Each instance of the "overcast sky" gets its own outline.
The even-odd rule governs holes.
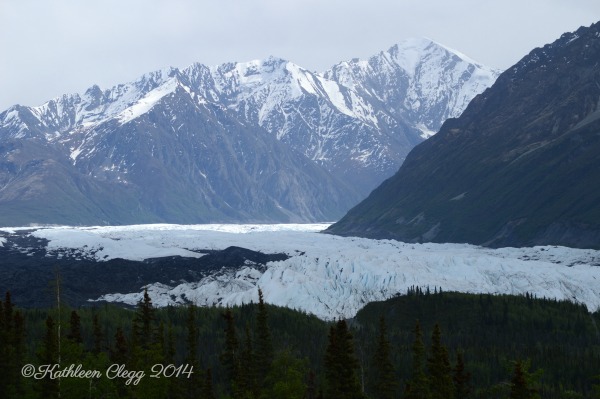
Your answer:
[[[503,69],[515,63],[532,49],[553,41],[564,33],[600,20],[600,0],[594,0],[348,0],[79,0],[0,0],[0,111],[14,104],[37,105],[62,94],[81,92],[95,83],[104,88],[132,80],[147,72],[168,66],[183,68],[196,61],[211,66],[225,62],[258,59],[272,55],[287,59],[313,71],[322,71],[340,61],[357,57],[366,58],[406,38],[424,36],[457,50],[484,64]]]

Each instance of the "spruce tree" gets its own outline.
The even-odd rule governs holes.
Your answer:
[[[155,311],[150,297],[146,288],[142,299],[138,303],[136,313],[133,322],[133,340],[134,346],[139,347],[142,349],[149,349],[152,342],[152,336],[153,338],[152,330],[155,317]]]
[[[164,336],[164,325],[161,331],[160,325],[156,325],[155,309],[146,288],[143,297],[138,303],[132,324],[132,334],[130,358],[130,366],[132,370],[136,370],[145,371],[148,376],[152,372],[150,368],[156,364],[165,364]],[[143,383],[127,387],[129,397],[150,399],[155,397],[160,398],[167,396],[169,379],[163,378],[146,378]]]
[[[56,326],[52,317],[47,315],[46,324],[46,331],[41,350],[39,352],[38,357],[41,363],[46,364],[53,364],[57,363],[58,359],[58,342],[56,330]]]
[[[188,368],[193,374],[189,375],[184,379],[184,383],[178,378],[170,378],[168,382],[168,398],[173,399],[183,397],[184,390],[193,382],[197,381],[199,369],[193,368],[189,369],[189,363],[185,363]],[[167,329],[167,333],[165,349],[165,365],[175,364],[176,353],[174,332],[173,329],[173,325],[170,319]]]
[[[114,364],[122,365],[131,366],[130,361],[130,349],[127,340],[123,331],[121,327],[117,327],[114,337],[114,345],[110,352],[110,361]],[[126,397],[129,387],[121,383],[117,383],[115,387],[120,397]]]
[[[253,348],[249,325],[246,325],[245,330],[245,337],[244,344],[241,351],[240,356],[239,381],[239,390],[243,393],[243,397],[257,398],[259,396],[256,378],[256,360]]]
[[[186,361],[187,363],[196,367],[198,366],[197,362],[198,344],[198,333],[196,325],[196,308],[193,303],[188,305],[187,332],[187,350]]]
[[[8,370],[8,376],[10,381],[9,386],[10,391],[16,399],[23,397],[23,380],[20,371],[20,365],[25,364],[24,360],[26,352],[25,345],[25,338],[26,334],[25,327],[25,321],[21,311],[17,310],[14,314],[13,321],[13,325],[11,341],[12,350],[9,358],[11,363]]]
[[[394,367],[390,358],[390,343],[387,337],[387,331],[384,317],[380,316],[379,333],[376,350],[373,359],[373,363],[372,370],[374,371],[373,380],[373,390],[374,398],[381,399],[390,399],[395,398],[398,384],[396,380]]]
[[[530,390],[528,386],[524,371],[522,362],[520,360],[515,362],[511,384],[510,399],[530,399]]]
[[[69,332],[67,335],[67,339],[75,343],[80,344],[83,342],[81,334],[81,323],[80,318],[77,312],[74,309],[71,313],[69,327]]]
[[[21,398],[23,395],[23,379],[20,373],[20,369],[25,362],[25,330],[23,314],[19,311],[14,311],[11,299],[10,292],[6,292],[5,302],[0,301],[0,398]]]
[[[329,334],[329,342],[326,350],[325,361],[326,392],[325,397],[329,399],[347,399],[364,398],[357,375],[357,370],[359,365],[354,352],[353,338],[344,320],[339,320],[335,326],[331,326]]]
[[[111,352],[111,361],[116,364],[126,364],[128,361],[129,350],[126,338],[121,327],[117,327],[115,334],[114,341],[114,347]]]
[[[431,355],[428,359],[428,365],[430,384],[431,395],[432,399],[453,399],[454,395],[454,386],[452,378],[452,370],[449,359],[447,348],[441,344],[441,331],[439,324],[435,324],[432,336]]]
[[[201,392],[203,381],[202,382],[198,354],[198,332],[196,324],[196,316],[197,310],[195,305],[192,303],[188,305],[187,330],[187,343],[186,364],[193,369],[193,373],[190,377],[186,379],[186,397],[193,398],[198,397]]]
[[[341,397],[340,377],[339,362],[339,350],[340,345],[335,325],[331,325],[329,330],[328,339],[328,344],[326,350],[324,361],[326,386],[326,394],[328,398],[335,399]]]
[[[538,391],[534,388],[535,380],[540,377],[540,376],[543,371],[539,370],[532,374],[528,370],[530,365],[529,361],[525,362],[518,360],[515,364],[511,381],[511,389],[509,399],[535,399],[539,398]]]
[[[79,316],[76,311],[71,311],[65,335],[62,340],[60,350],[60,360],[62,366],[68,366],[72,364],[83,364],[85,368],[94,369],[104,369],[97,363],[98,354],[91,355],[85,353],[81,335],[81,325]],[[97,380],[93,379],[88,381],[78,378],[65,378],[61,380],[60,387],[62,397],[87,397],[91,386],[96,387]]]
[[[41,365],[47,365],[51,367],[58,362],[58,338],[55,323],[51,316],[48,316],[46,320],[46,333],[42,345],[37,355]],[[54,379],[47,376],[44,378],[39,381],[40,398],[57,398],[59,394],[59,379]]]
[[[455,399],[468,399],[471,395],[471,383],[470,385],[471,374],[466,371],[464,362],[464,358],[462,352],[458,352],[457,355],[456,365],[454,369],[453,379],[454,385]]]
[[[227,308],[224,314],[222,315],[225,321],[225,346],[223,351],[220,356],[221,362],[225,370],[234,397],[239,397],[238,389],[239,387],[239,359],[238,348],[239,346],[237,338],[233,314],[230,308]]]
[[[427,399],[431,398],[429,386],[429,380],[425,372],[425,346],[423,342],[421,326],[418,320],[413,331],[414,335],[414,340],[412,348],[412,374],[406,385],[404,396],[407,399]]]
[[[256,358],[257,380],[259,385],[262,386],[265,378],[269,373],[273,359],[273,355],[274,353],[270,329],[268,323],[268,313],[266,305],[264,301],[262,290],[259,287],[258,292],[259,301],[256,325],[257,330],[256,333],[256,350],[255,354]]]

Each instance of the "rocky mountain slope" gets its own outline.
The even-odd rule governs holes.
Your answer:
[[[394,238],[406,241],[463,242],[495,246],[523,246],[547,244],[600,248],[600,191],[597,184],[600,173],[600,23],[571,32],[566,33],[553,43],[536,49],[500,76],[492,87],[474,99],[459,118],[447,120],[437,134],[414,149],[396,175],[385,182],[328,231],[335,234]]]
[[[339,64],[320,75],[278,58],[208,67],[197,63],[183,70],[169,68],[144,75],[138,80],[103,90],[95,85],[82,94],[65,95],[37,107],[14,106],[0,114],[0,225],[37,223],[114,224],[166,221],[182,223],[216,221],[299,221],[336,220],[380,182],[395,172],[410,149],[438,128],[446,117],[458,115],[472,97],[491,84],[498,73],[426,39],[406,41],[365,61],[356,60]]]

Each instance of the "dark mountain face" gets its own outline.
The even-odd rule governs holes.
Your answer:
[[[328,231],[335,234],[394,238],[406,241],[463,242],[493,246],[524,246],[546,244],[600,248],[600,109],[600,23],[566,34],[555,42],[533,51],[499,77],[494,85],[473,100],[459,119],[448,119],[435,136],[416,147],[409,155],[397,174],[385,182]]]

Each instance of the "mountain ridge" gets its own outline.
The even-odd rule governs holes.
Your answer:
[[[13,150],[0,154],[4,158],[0,172],[0,204],[16,179],[34,179],[35,171],[28,177],[21,174],[28,141],[36,142],[36,152],[43,160],[42,147],[47,146],[52,159],[65,166],[53,178],[74,182],[64,193],[83,200],[82,223],[187,222],[236,221],[329,221],[337,219],[381,181],[393,173],[411,148],[423,139],[423,131],[407,118],[404,102],[392,107],[371,93],[395,104],[410,77],[397,65],[386,72],[403,84],[390,95],[365,87],[370,82],[356,80],[354,88],[349,88],[323,74],[313,73],[291,62],[275,57],[243,63],[228,63],[213,67],[195,63],[184,69],[170,67],[148,73],[133,81],[104,90],[94,85],[81,94],[63,95],[36,107],[13,106],[0,114],[0,141]],[[435,65],[424,69],[445,69],[434,76],[447,81],[446,87],[452,86],[456,65],[475,71],[484,67],[467,64],[432,42],[423,54],[435,53]],[[11,216],[0,223],[60,222],[61,218],[33,220]],[[442,96],[437,107],[445,110],[462,106]],[[133,204],[132,209],[111,216],[110,208],[121,209],[121,201]],[[59,197],[48,195],[45,202],[65,202]],[[114,192],[119,201],[107,199],[106,191]],[[157,179],[148,179],[143,170],[157,174]],[[437,111],[432,120],[445,117],[446,113]],[[486,69],[488,78],[496,78],[492,69]],[[176,218],[168,208],[180,209]],[[261,161],[260,154],[276,160]],[[150,196],[171,196],[153,201]],[[470,88],[472,96],[481,87]],[[254,160],[243,160],[244,153]],[[269,165],[268,171],[256,166]],[[378,71],[370,66],[369,74]],[[166,154],[167,149],[178,153]],[[263,213],[251,209],[262,208]]]
[[[592,183],[600,168],[594,158],[600,149],[596,134],[600,129],[597,113],[600,94],[598,70],[595,66],[600,58],[600,29],[598,23],[563,35],[553,43],[533,50],[519,62],[499,76],[494,85],[474,98],[459,118],[446,120],[439,133],[414,149],[396,175],[385,182],[328,231],[335,234],[360,235],[382,238],[394,238],[407,241],[462,242],[493,246],[561,245],[598,248],[600,244],[600,221],[595,202],[599,197]]]

